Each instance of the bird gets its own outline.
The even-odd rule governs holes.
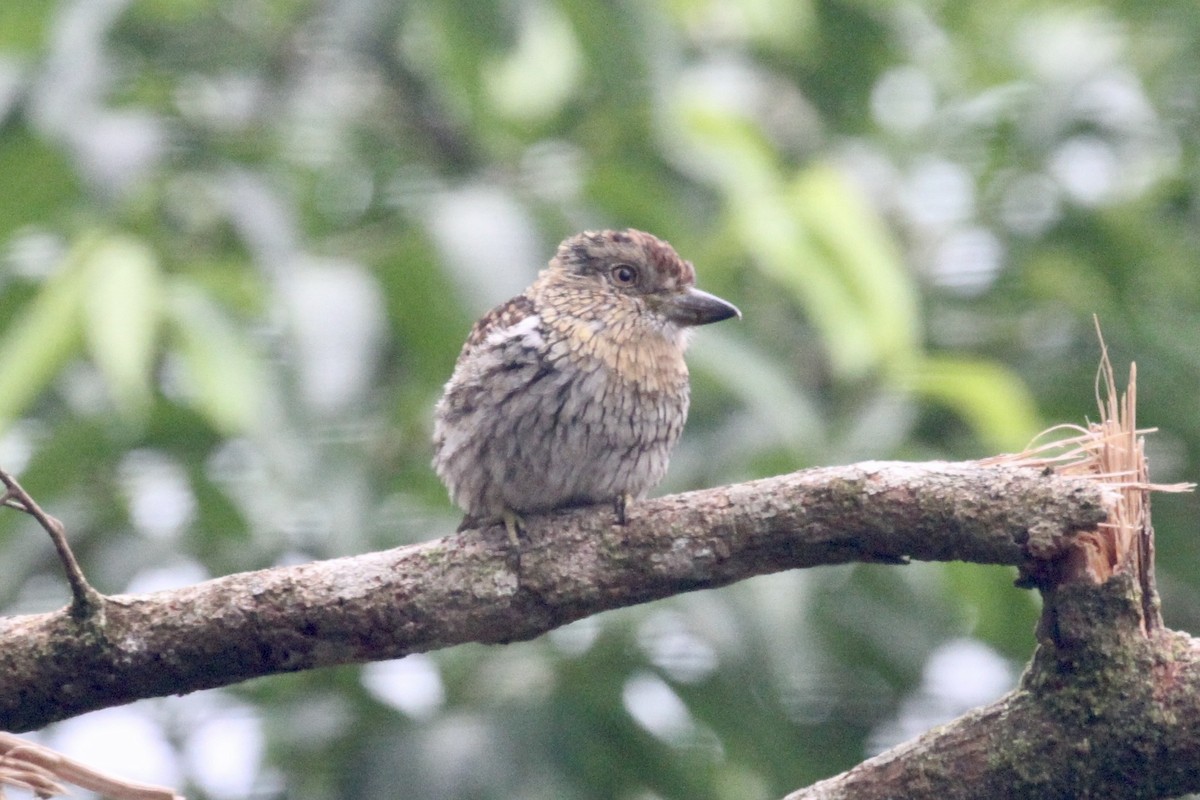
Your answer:
[[[665,477],[671,452],[680,438],[689,408],[689,375],[684,356],[692,328],[742,316],[737,306],[695,287],[695,269],[667,242],[647,232],[631,229],[586,231],[562,241],[548,265],[521,294],[491,309],[472,327],[434,412],[433,467],[455,504],[466,513],[458,530],[502,523],[517,553],[525,515],[559,509],[611,502],[618,524],[625,524],[627,503],[642,498]]]

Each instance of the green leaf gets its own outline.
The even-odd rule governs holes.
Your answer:
[[[703,346],[694,348],[688,356],[693,368],[706,369],[729,392],[738,398],[755,421],[755,433],[773,444],[798,451],[819,446],[822,442],[825,425],[818,410],[804,393],[775,362],[763,356],[758,349],[748,346],[734,336],[705,331]]]
[[[568,20],[555,6],[545,4],[531,4],[520,17],[517,45],[501,58],[492,57],[485,60],[481,77],[495,109],[505,116],[519,121],[538,122],[558,112],[575,92],[582,69],[581,55]]]
[[[1017,659],[1027,657],[1029,645],[1029,632],[1034,628],[1040,606],[1037,593],[1015,589],[1013,583],[1016,570],[963,562],[951,562],[939,565],[946,580],[944,589],[945,601],[951,605],[959,607],[966,618],[969,634],[997,648],[1007,656]]]
[[[87,253],[94,245],[94,239],[88,237],[74,247],[58,270],[13,321],[0,338],[0,430],[6,429],[14,419],[23,414],[54,378],[65,363],[78,353],[80,346],[80,313],[87,277],[83,264]]]
[[[83,303],[83,326],[86,344],[107,385],[110,394],[120,412],[137,416],[144,414],[152,399],[154,361],[163,304],[162,282],[155,254],[140,240],[124,235],[106,237],[88,253],[83,265],[86,272],[86,291]]]
[[[0,239],[7,239],[15,231],[27,225],[45,226],[77,200],[79,181],[66,154],[50,143],[19,127],[13,127],[0,133],[0,175],[4,175],[4,191],[0,193]],[[0,8],[6,5],[18,6],[22,4],[0,4]]]
[[[791,186],[792,204],[815,248],[823,254],[838,284],[838,306],[851,306],[853,317],[838,324],[840,335],[849,324],[861,326],[859,334],[850,339],[861,344],[859,352],[850,352],[843,347],[840,361],[851,375],[878,365],[901,369],[919,355],[919,314],[916,285],[903,264],[898,246],[878,215],[865,201],[841,172],[829,165],[819,164],[800,172]],[[830,349],[840,348],[839,342],[833,342]]]
[[[216,427],[227,434],[243,433],[252,427],[261,409],[263,396],[262,369],[254,349],[234,323],[204,292],[184,281],[177,281],[169,287],[167,298],[168,319],[176,352],[183,366],[183,389],[190,403]]]
[[[897,244],[881,219],[838,169],[819,163],[786,180],[766,139],[752,121],[705,107],[702,98],[683,101],[678,109],[681,139],[688,149],[694,167],[719,186],[727,201],[734,230],[761,270],[782,284],[805,310],[820,333],[835,374],[850,379],[860,378],[872,369],[887,368],[894,374],[920,355],[917,288],[904,266]]]
[[[761,193],[756,196],[748,196],[733,209],[733,221],[743,244],[754,256],[760,270],[778,282],[804,311],[820,334],[834,373],[846,377],[858,377],[878,360],[870,333],[872,328],[864,318],[863,311],[841,279],[839,268],[803,229],[799,217],[778,194]]]
[[[805,183],[802,176],[788,187],[763,134],[753,123],[737,116],[705,108],[701,98],[680,105],[681,139],[690,148],[696,169],[718,184],[728,204],[732,225],[743,247],[752,255],[759,269],[779,283],[805,310],[820,333],[834,371],[840,375],[859,376],[880,359],[872,335],[873,327],[864,317],[864,311],[842,274],[845,265],[837,257],[844,249],[828,239],[836,232],[825,217],[805,218],[808,206],[833,192]]]
[[[10,2],[0,3],[0,49],[9,53],[35,54],[45,47],[46,32],[50,27],[55,14],[56,5],[49,0],[25,0],[21,2]]]
[[[960,415],[975,431],[987,446],[998,452],[1020,451],[1043,426],[1028,388],[1017,375],[1002,365],[990,362],[963,358],[929,357],[917,364],[911,374],[912,388],[919,394],[944,404]]]

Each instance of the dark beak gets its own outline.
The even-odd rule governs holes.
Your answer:
[[[661,308],[664,314],[675,323],[682,326],[698,326],[718,322],[735,316],[741,318],[741,312],[737,307],[718,297],[690,286],[685,291],[666,299]]]

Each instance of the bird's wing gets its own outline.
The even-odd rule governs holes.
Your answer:
[[[498,338],[507,338],[524,323],[528,326],[537,314],[534,302],[525,295],[519,295],[492,309],[475,323],[468,336],[463,348],[464,355],[490,339],[494,341]]]

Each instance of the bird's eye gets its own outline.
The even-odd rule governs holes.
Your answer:
[[[612,269],[610,274],[615,285],[625,287],[633,286],[637,283],[638,275],[636,268],[627,264],[617,264]]]

